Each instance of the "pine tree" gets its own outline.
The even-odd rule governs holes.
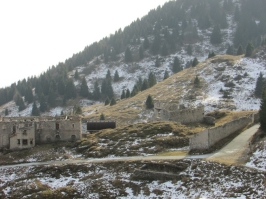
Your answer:
[[[127,98],[126,97],[126,95],[124,90],[123,90],[121,95],[121,99]]]
[[[114,97],[114,93],[112,85],[111,80],[107,80],[106,94],[109,98],[110,99]]]
[[[149,88],[148,80],[146,79],[144,79],[144,80],[141,87],[141,91],[145,90]]]
[[[109,68],[106,75],[106,79],[111,79],[111,74]]]
[[[37,107],[36,103],[34,100],[32,107],[32,111],[31,115],[34,116],[39,116],[40,115],[39,110]]]
[[[74,76],[74,77],[77,81],[79,79],[79,75],[77,70],[76,69]]]
[[[246,48],[245,58],[246,57],[250,57],[252,54],[254,50],[254,47],[252,43],[250,42],[249,42]]]
[[[151,95],[148,95],[146,102],[146,108],[148,109],[152,109],[154,107],[154,103],[152,98]]]
[[[110,104],[110,106],[112,106],[116,104],[116,102],[114,98],[112,98]]]
[[[198,65],[198,63],[199,63],[197,58],[195,56],[194,60],[193,58],[192,67],[194,67]]]
[[[87,98],[89,95],[89,93],[87,83],[85,79],[85,77],[83,77],[80,89],[80,96],[85,97],[83,98]]]
[[[238,48],[237,53],[237,55],[241,55],[245,53],[244,52],[242,47],[241,44]]]
[[[25,90],[25,101],[29,103],[32,103],[34,98],[33,96],[32,89],[30,86],[27,86]]]
[[[178,58],[179,57],[175,57],[173,65],[173,72],[176,73],[182,70],[180,62]]]
[[[195,79],[194,78],[194,83],[195,87],[199,87],[200,83],[200,81],[197,75]]]
[[[93,98],[96,100],[99,100],[100,98],[101,92],[100,94],[100,89],[98,83],[98,82],[97,80],[94,84]]]
[[[167,56],[168,54],[168,48],[166,43],[164,43],[161,50],[161,55],[163,56]]]
[[[138,86],[136,85],[135,84],[131,93],[131,97],[132,97],[138,94],[139,90]]]
[[[155,67],[159,67],[161,65],[160,60],[157,55],[155,62]]]
[[[140,46],[139,49],[139,60],[142,60],[144,57],[144,51],[142,46]]]
[[[169,78],[169,74],[167,70],[165,70],[164,76],[164,80],[168,78]]]
[[[155,85],[156,84],[157,84],[156,76],[151,72],[150,71],[148,79],[149,87],[151,87]]]
[[[208,58],[212,58],[212,57],[216,56],[214,52],[212,51],[213,52],[209,52]]]
[[[266,130],[266,88],[264,84],[262,95],[261,103],[259,112],[260,118],[260,127],[262,131],[264,131],[265,134]]]
[[[105,120],[105,115],[102,113],[100,116],[100,120]]]
[[[107,97],[105,101],[105,106],[110,104],[110,101],[108,97]]]
[[[125,53],[125,62],[128,62],[126,63],[131,62],[132,62],[132,55],[131,51],[129,47],[127,47]]]
[[[227,49],[226,54],[230,55],[234,55],[234,50],[232,45],[229,45]]]
[[[67,89],[66,90],[65,95],[66,93],[66,98],[69,99],[73,98],[72,99],[76,98],[77,94],[76,88],[72,79],[68,79],[66,86]],[[54,90],[53,91],[54,93]]]
[[[255,96],[261,98],[262,96],[262,92],[263,88],[264,80],[262,73],[260,71],[259,77],[257,79],[255,90]]]
[[[192,55],[192,50],[193,52],[192,46],[189,44],[187,47],[187,53],[188,55]]]
[[[149,45],[149,41],[147,37],[145,37],[144,40],[143,47],[145,50],[149,48],[150,44]]]
[[[40,103],[40,107],[39,108],[41,112],[45,112],[47,109],[47,104],[45,98],[43,94],[41,94],[39,99]]]
[[[50,89],[48,95],[48,100],[47,98],[49,106],[51,107],[55,107],[56,103],[56,99],[55,101],[56,97],[55,95],[56,95],[54,90],[51,88]],[[66,98],[69,99],[71,98]]]
[[[114,76],[114,82],[118,82],[120,78],[117,70],[116,69]]]
[[[235,7],[234,16],[234,20],[236,21],[240,21],[241,17],[240,16],[240,11],[238,6]]]
[[[221,31],[219,25],[215,25],[211,36],[210,41],[212,44],[220,44],[222,41],[222,36]]]
[[[151,51],[153,55],[157,55],[158,54],[160,50],[161,42],[160,34],[158,32],[155,36],[154,40],[151,47]]]
[[[129,98],[131,95],[130,91],[131,90],[127,89],[126,94],[126,98]]]

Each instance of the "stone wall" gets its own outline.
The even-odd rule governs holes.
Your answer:
[[[170,102],[170,103],[158,101],[156,101],[154,105],[154,119],[161,120],[174,121],[184,123],[190,123],[201,122],[203,121],[204,113],[204,106],[201,105],[197,107],[185,107],[176,103]]]
[[[31,148],[35,146],[35,125],[25,125],[24,123],[21,123],[20,125],[19,123],[19,127],[16,132],[17,133],[11,134],[10,139],[10,149],[20,149]]]
[[[81,139],[82,137],[81,118],[74,116],[65,116],[63,117],[12,117],[0,118],[0,148],[8,147],[11,149],[19,148],[20,149],[31,147],[38,143],[43,143],[59,141],[72,141]],[[26,147],[26,144],[20,146],[18,140],[20,140],[22,144],[27,142],[24,140],[28,140],[29,145],[30,146]]]
[[[233,133],[247,126],[248,124],[253,123],[255,115],[253,114],[252,114],[245,117],[240,118],[227,123],[221,126],[216,127],[208,129],[205,130],[195,135],[190,138],[190,150],[204,150],[208,149],[216,143],[221,140],[227,137]]]

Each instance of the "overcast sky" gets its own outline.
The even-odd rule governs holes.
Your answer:
[[[0,87],[8,86],[13,83],[33,75],[38,75],[52,66],[64,61],[75,53],[83,50],[85,46],[97,41],[121,28],[122,29],[133,21],[145,15],[152,9],[167,2],[169,0],[86,0],[5,0],[0,0],[0,24],[1,28],[0,35],[0,58],[1,70]]]

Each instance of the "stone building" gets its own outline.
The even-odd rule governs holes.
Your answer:
[[[203,121],[204,113],[204,106],[200,105],[197,107],[189,106],[191,107],[186,107],[177,103],[173,102],[159,101],[155,101],[154,104],[154,119],[158,120],[177,121],[175,122],[185,123],[190,123],[201,122]]]
[[[62,117],[16,117],[14,118],[10,117],[0,118],[0,148],[21,149],[34,147],[36,143],[37,144],[53,142],[60,141],[74,141],[82,138],[81,118],[74,116],[66,116]]]

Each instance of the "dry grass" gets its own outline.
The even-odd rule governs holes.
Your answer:
[[[242,111],[236,112],[228,111],[224,111],[226,112],[226,116],[216,120],[215,126],[219,126],[224,124],[233,120],[235,120],[250,114],[258,112],[256,111]]]
[[[241,58],[238,56],[223,55],[221,56],[216,56],[213,58],[200,63],[195,67],[189,68],[182,71],[157,84],[151,88],[141,92],[135,96],[131,98],[117,101],[117,104],[113,106],[104,106],[104,104],[98,104],[88,107],[83,107],[83,112],[87,112],[90,114],[83,117],[88,120],[98,120],[102,112],[105,115],[107,120],[115,120],[118,126],[128,125],[142,120],[149,119],[144,116],[140,116],[150,113],[146,111],[145,104],[146,99],[149,94],[156,100],[166,101],[173,102],[178,102],[184,100],[193,101],[198,96],[206,96],[205,91],[208,87],[208,84],[199,75],[200,81],[200,85],[197,89],[193,83],[196,76],[200,74],[204,70],[205,74],[209,72],[207,66],[211,63],[216,62],[214,63],[226,62],[231,65],[237,62]]]

